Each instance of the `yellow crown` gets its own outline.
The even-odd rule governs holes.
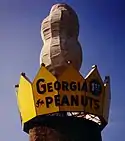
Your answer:
[[[24,128],[25,123],[26,123],[36,117],[40,116],[44,116],[57,113],[66,112],[67,116],[74,116],[80,118],[85,118],[91,120],[92,120],[98,123],[102,129],[107,125],[108,121],[110,102],[111,97],[110,90],[110,80],[109,76],[105,77],[104,83],[102,80],[99,73],[96,65],[92,67],[91,71],[88,74],[85,78],[78,71],[74,69],[72,65],[68,65],[70,66],[57,78],[50,72],[48,71],[44,65],[42,65],[32,83],[29,80],[24,73],[21,74],[20,79],[19,85],[16,85],[17,99],[23,130],[26,131]]]

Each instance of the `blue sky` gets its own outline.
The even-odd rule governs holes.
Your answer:
[[[40,35],[40,26],[41,22],[47,15],[52,5],[58,2],[65,2],[69,4],[77,13],[79,18],[80,25],[80,29],[79,40],[82,46],[83,52],[83,63],[81,71],[84,75],[91,69],[92,64],[97,64],[102,77],[103,79],[105,75],[110,75],[111,79],[112,103],[111,101],[110,118],[109,123],[102,133],[103,139],[105,141],[110,141],[125,140],[125,101],[125,81],[124,83],[125,75],[125,53],[125,4],[124,0],[36,0],[0,0],[0,67],[1,65],[0,74],[0,117],[0,139],[6,141],[10,140],[27,141],[28,139],[28,135],[24,133],[21,129],[19,116],[17,107],[15,91],[14,90],[14,86],[17,82],[18,84],[20,72],[24,71],[32,81],[39,67],[39,59],[40,51],[42,47],[42,41]]]

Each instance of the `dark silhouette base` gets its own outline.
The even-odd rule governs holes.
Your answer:
[[[92,121],[81,118],[71,117],[66,117],[50,116],[44,117],[38,117],[31,120],[24,125],[24,129],[28,134],[29,132],[30,140],[31,141],[63,141],[67,140],[74,141],[102,141],[101,134],[101,130],[98,124]]]

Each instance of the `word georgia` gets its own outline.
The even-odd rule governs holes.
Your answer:
[[[59,82],[61,81],[55,81],[54,84],[51,82],[45,83],[45,80],[43,79],[39,79],[36,83],[36,88],[38,93],[40,94],[44,94],[46,92],[53,92],[55,90],[60,91],[58,90],[68,91],[72,90],[70,91],[87,91],[87,85],[85,81],[84,83],[72,81],[71,82],[63,81]]]

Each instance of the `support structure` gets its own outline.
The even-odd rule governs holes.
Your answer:
[[[29,133],[30,141],[64,141],[73,141],[71,140],[80,141],[84,140],[86,141],[90,141],[94,139],[96,141],[101,141],[101,131],[98,125],[92,121],[91,121],[84,119],[79,119],[75,120],[72,118],[62,118],[59,122],[59,117],[56,121],[56,117],[55,120],[52,120],[53,124],[48,125],[40,124],[37,126],[35,126],[29,130]]]
[[[75,12],[71,7],[66,4],[57,4],[52,7],[49,15],[43,20],[41,28],[41,34],[44,44],[40,54],[40,68],[32,83],[24,73],[21,74],[19,84],[14,87],[16,87],[17,99],[23,131],[29,134],[30,141],[96,141],[102,141],[101,132],[108,123],[109,110],[111,97],[110,88],[110,80],[109,76],[106,76],[104,81],[102,80],[96,65],[92,66],[92,68],[86,77],[83,77],[79,70],[81,66],[82,60],[82,53],[81,46],[78,40],[79,28],[78,18]]]

